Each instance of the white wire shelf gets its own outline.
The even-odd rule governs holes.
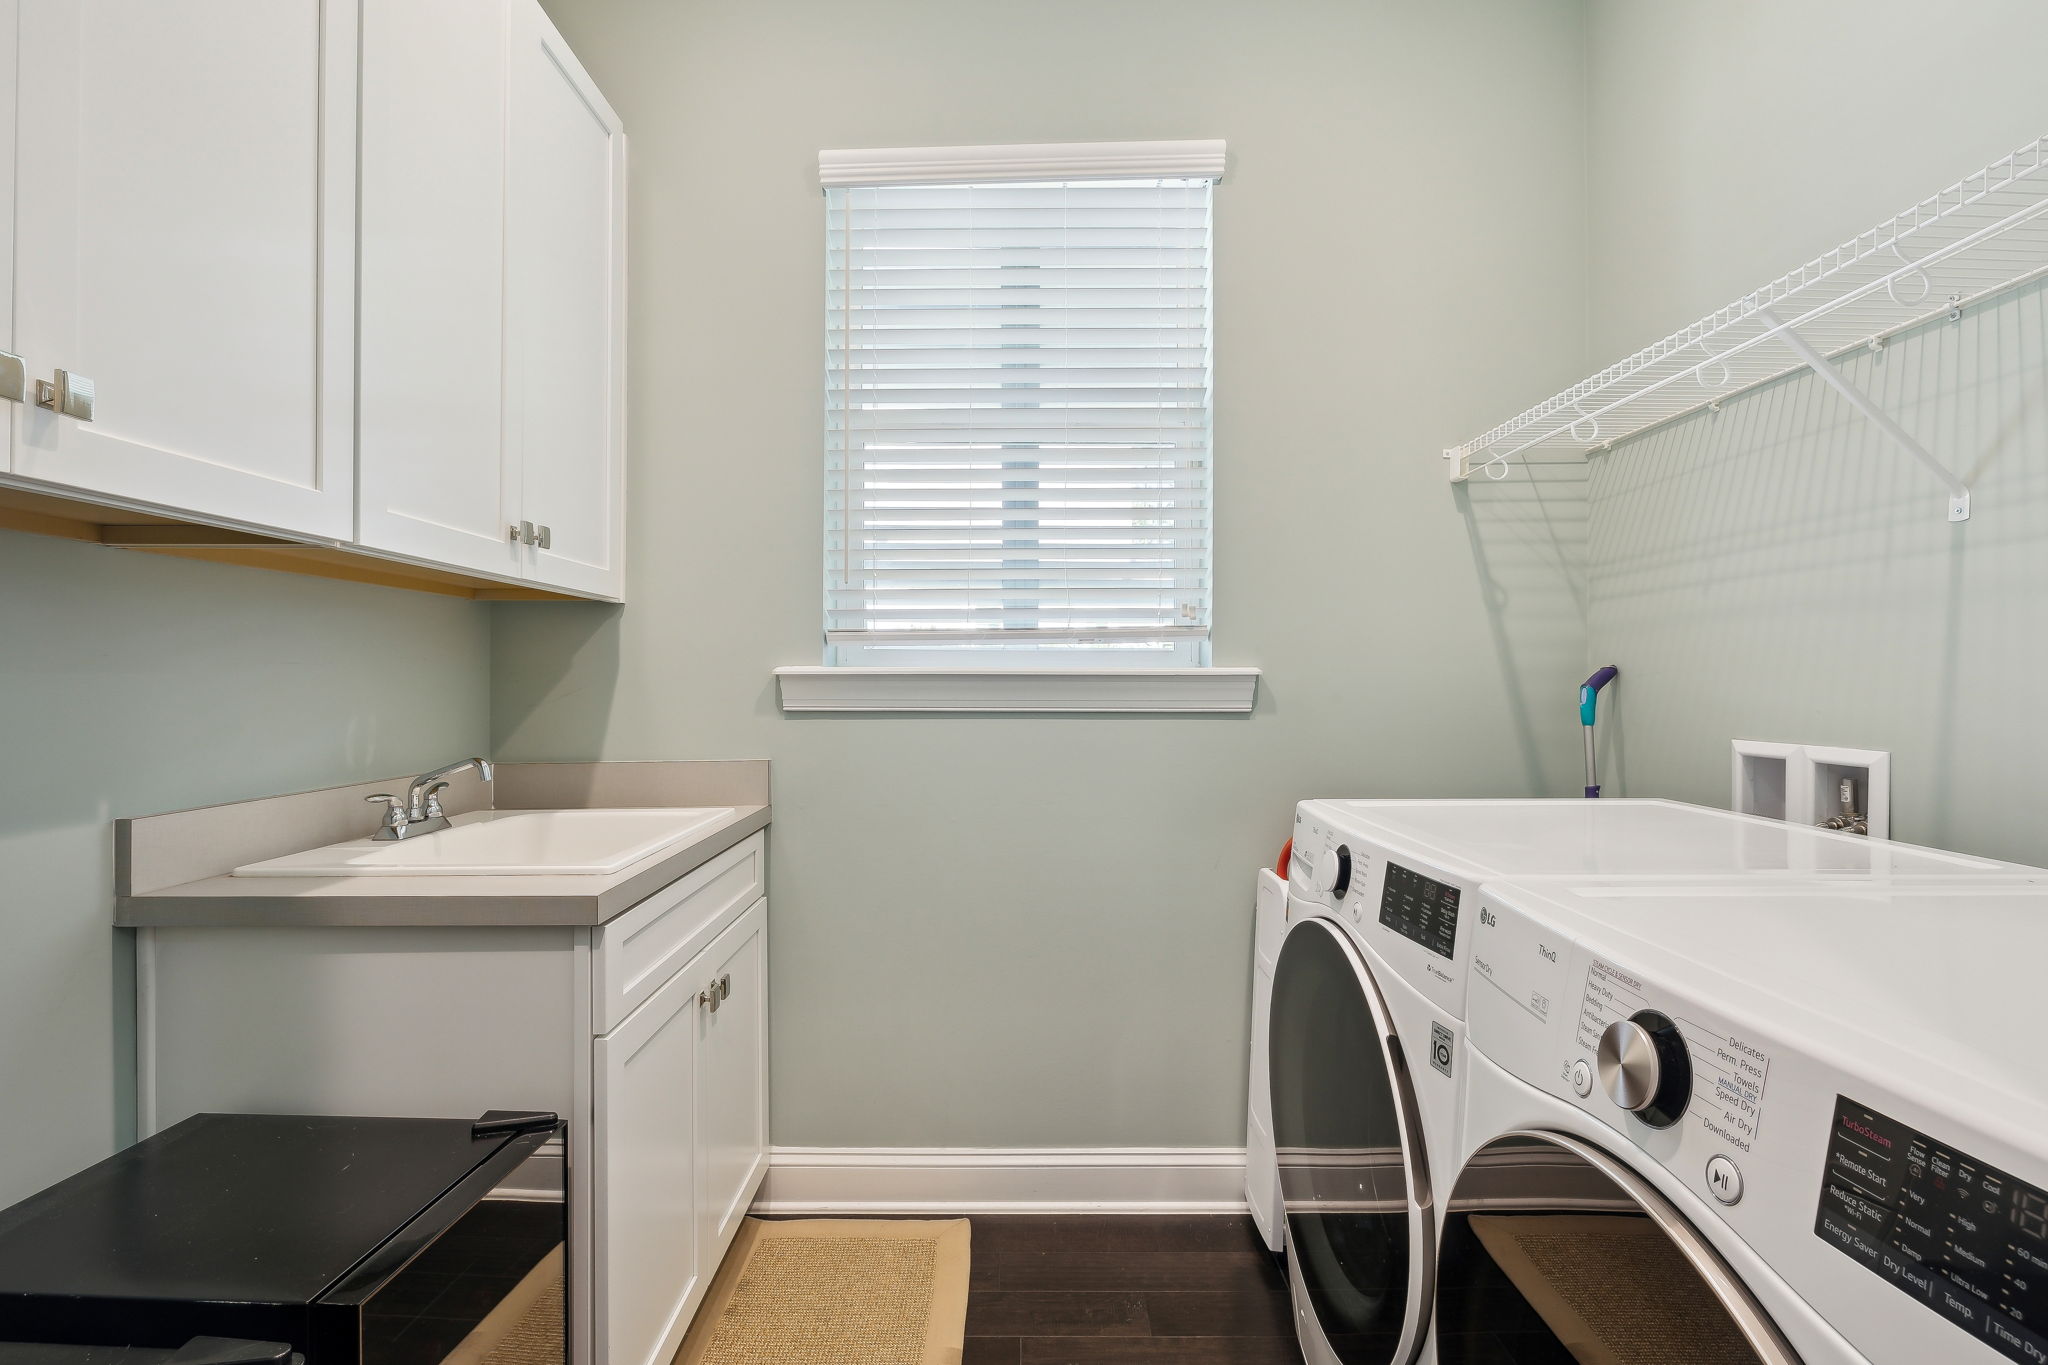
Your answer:
[[[1809,365],[1948,485],[1952,521],[1968,515],[1968,492],[1956,476],[1844,380],[1827,359],[1862,346],[1880,346],[1891,336],[2004,292],[2048,272],[2048,138],[2037,140],[1772,282],[1516,416],[1467,444],[1443,451],[1451,479],[1506,476],[1513,462],[1580,457]]]

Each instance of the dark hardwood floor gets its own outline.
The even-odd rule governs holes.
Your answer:
[[[1299,1365],[1283,1277],[1247,1216],[975,1216],[964,1365]]]

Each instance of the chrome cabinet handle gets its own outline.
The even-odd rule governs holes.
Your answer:
[[[530,545],[535,544],[537,537],[534,523],[527,521],[521,521],[508,527],[508,538],[515,543]]]
[[[698,1000],[700,1008],[708,1008],[711,1013],[716,1013],[720,1007],[722,998],[719,993],[716,982],[710,988],[700,993]]]
[[[542,524],[536,527],[536,538],[531,543],[541,550],[551,549],[552,543],[552,531],[550,526]]]
[[[717,984],[721,1001],[729,997],[731,993],[731,983],[729,974],[720,976]]]
[[[9,352],[0,351],[0,399],[16,402],[27,401],[27,383],[25,363],[22,357]]]
[[[36,404],[49,410],[87,422],[93,421],[95,405],[95,387],[92,379],[58,368],[50,381],[36,381]]]

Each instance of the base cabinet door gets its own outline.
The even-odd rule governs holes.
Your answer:
[[[352,536],[357,3],[349,0],[19,0],[18,50],[5,69],[18,72],[14,330],[31,382],[70,375],[59,410],[21,404],[12,472],[84,491],[335,540]]]
[[[506,234],[506,458],[517,465],[521,490],[519,519],[534,524],[537,533],[522,553],[523,574],[550,586],[618,598],[623,590],[625,137],[622,124],[534,0],[516,0],[512,22]]]
[[[596,1360],[608,1365],[667,1365],[686,1327],[685,1310],[694,1306],[702,1268],[697,1249],[696,1170],[697,1023],[702,983],[688,970],[679,974],[609,1034],[595,1041],[593,1074],[594,1326]]]
[[[718,1010],[700,1012],[697,1116],[699,1257],[714,1267],[747,1212],[767,1159],[767,902],[764,897],[719,936],[705,953],[699,976],[715,985],[720,997]]]

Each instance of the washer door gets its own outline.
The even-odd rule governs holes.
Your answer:
[[[1273,1126],[1285,1219],[1289,1272],[1301,1344],[1309,1365],[1409,1365],[1421,1348],[1432,1289],[1434,1238],[1429,1181],[1414,1096],[1400,1044],[1372,974],[1356,947],[1329,921],[1307,917],[1290,928],[1275,965],[1268,1044]]]
[[[1462,1171],[1445,1206],[1435,1309],[1436,1358],[1440,1365],[1490,1365],[1502,1361],[1651,1360],[1672,1365],[1798,1365],[1797,1355],[1730,1267],[1676,1208],[1634,1170],[1602,1149],[1565,1134],[1530,1131],[1502,1135],[1477,1152]]]

